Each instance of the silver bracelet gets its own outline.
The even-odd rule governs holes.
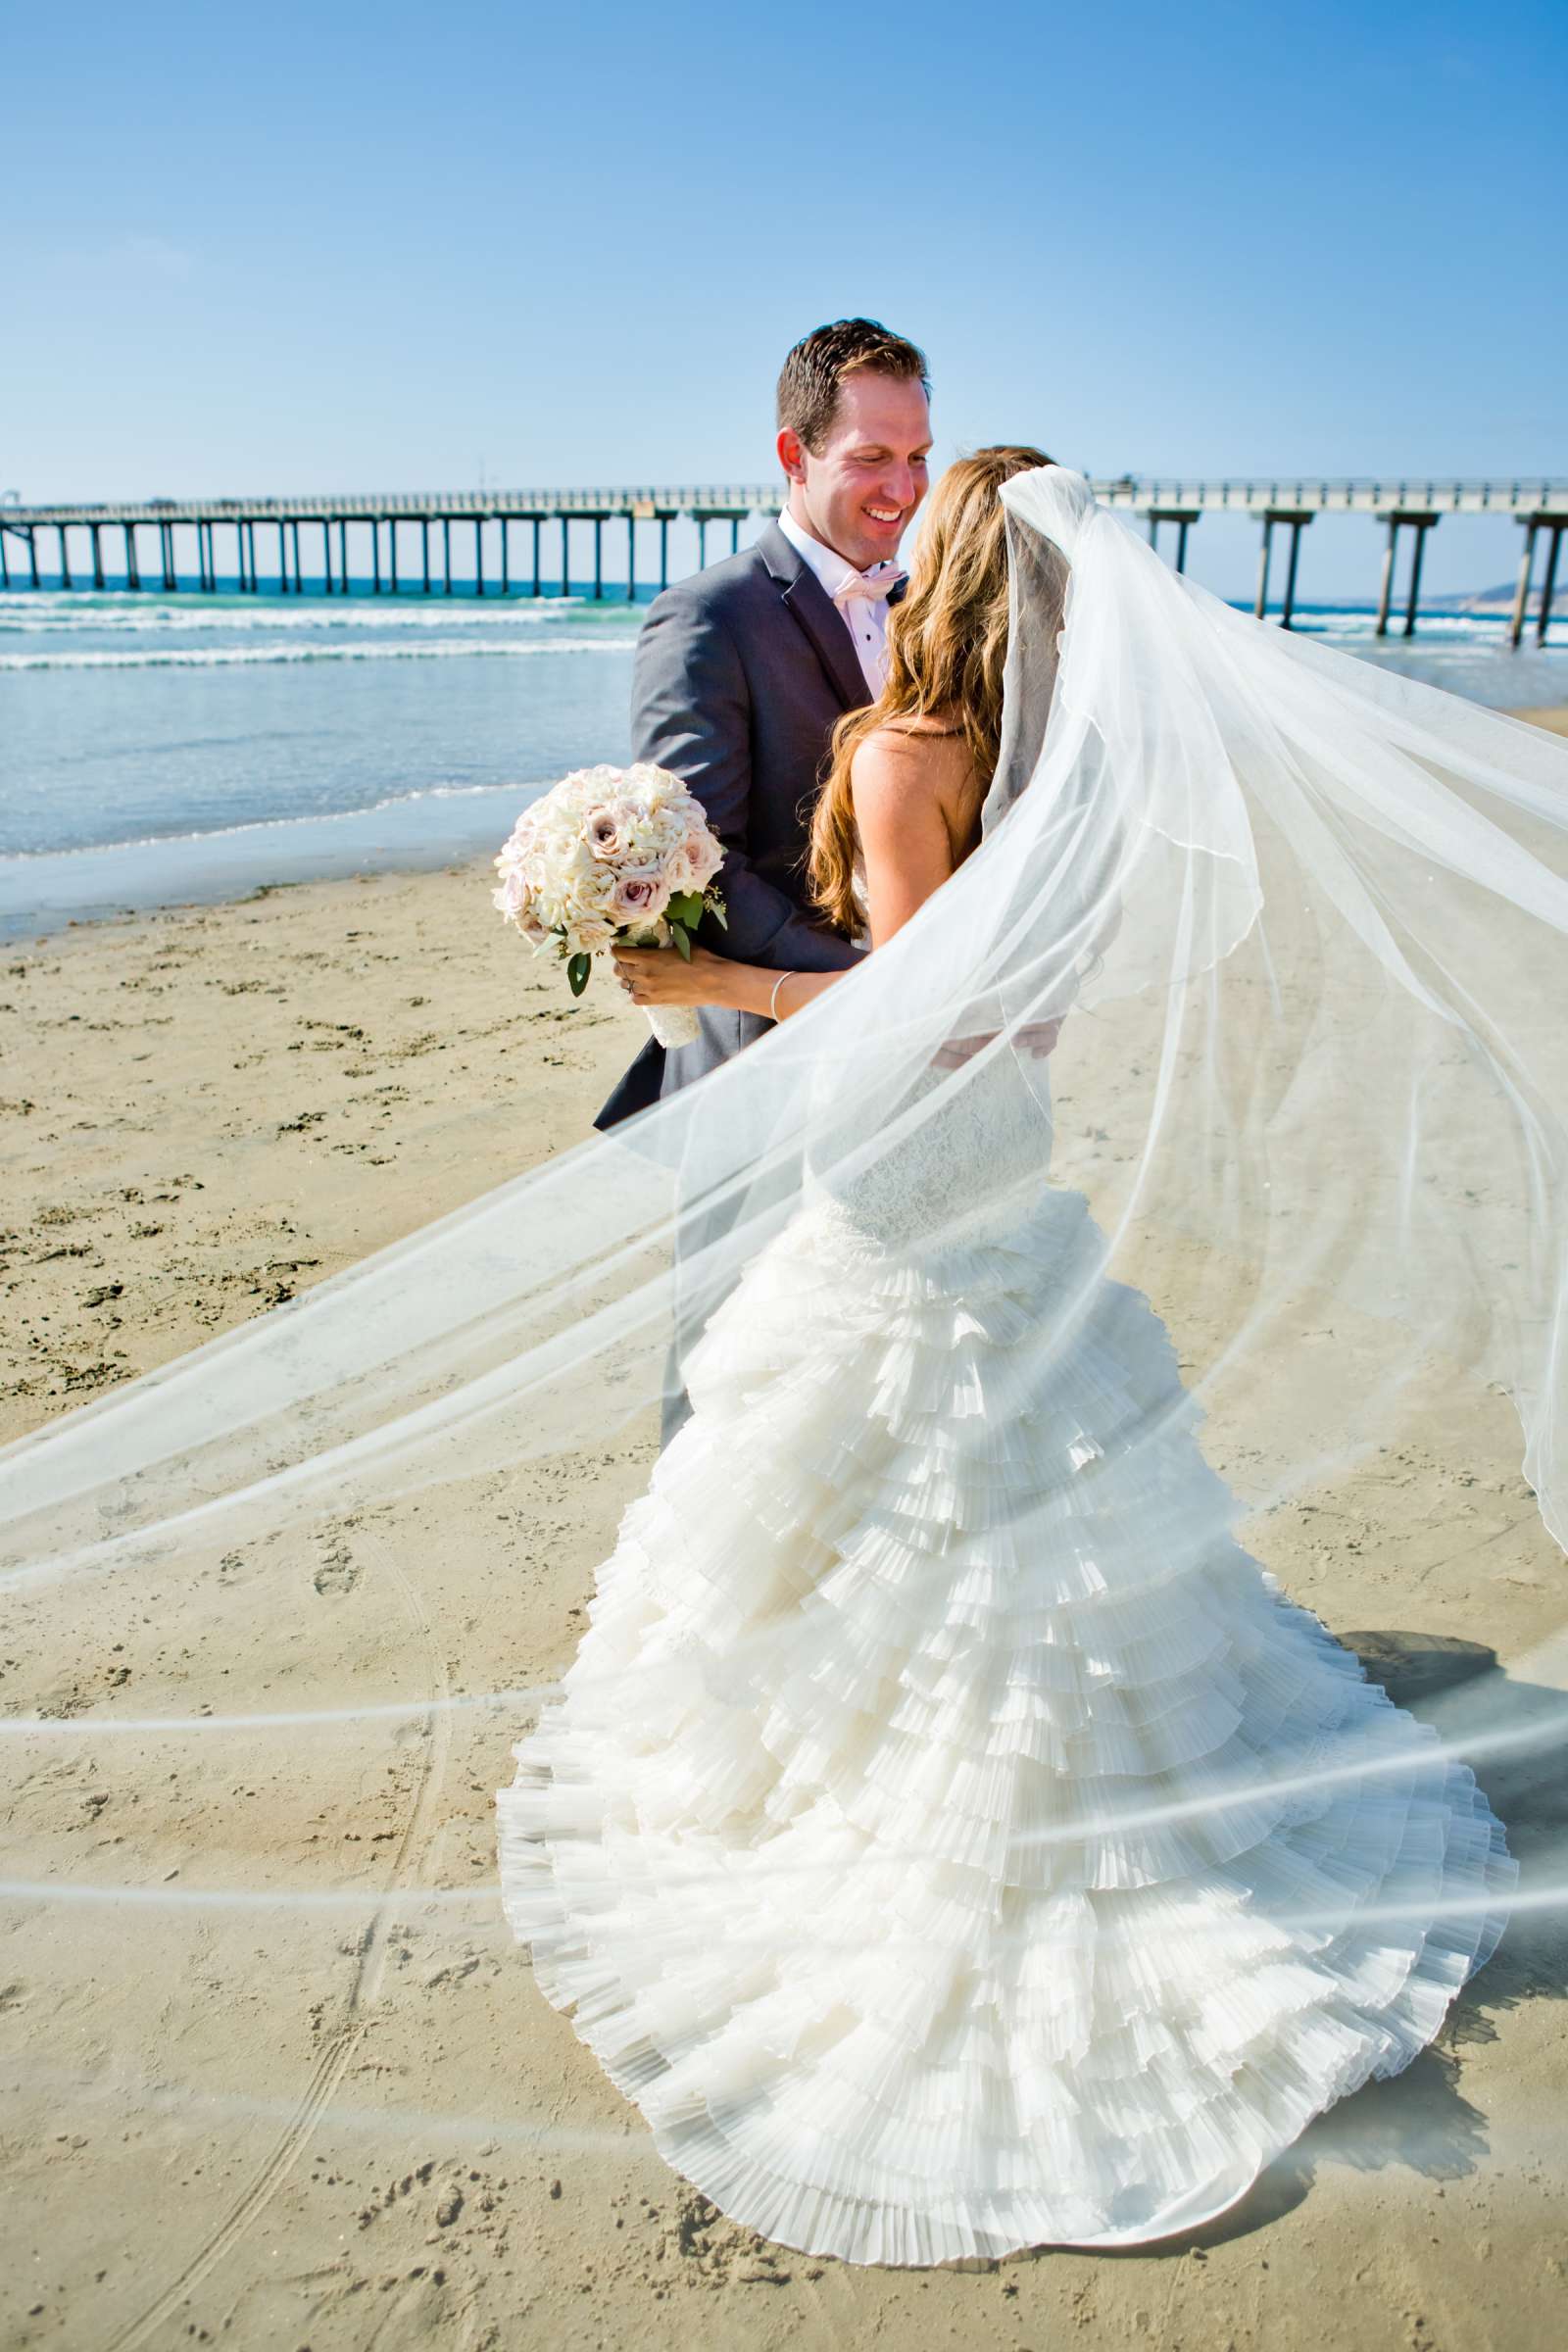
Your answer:
[[[783,971],[776,977],[770,996],[769,1017],[776,1022],[778,1018],[777,1007],[778,991],[786,979],[797,976],[793,971]]]

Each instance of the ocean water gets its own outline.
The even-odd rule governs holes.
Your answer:
[[[644,614],[613,589],[603,603],[584,598],[317,597],[61,593],[46,588],[0,594],[0,936],[27,936],[122,909],[240,895],[258,886],[358,871],[446,864],[498,846],[527,799],[572,765],[625,759],[632,647]],[[1300,609],[1298,628],[1420,679],[1502,708],[1568,702],[1568,616],[1554,622],[1546,649],[1508,649],[1501,618],[1433,614],[1413,640],[1375,640],[1370,608]]]

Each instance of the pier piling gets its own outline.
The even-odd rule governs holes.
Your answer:
[[[1270,569],[1273,515],[1264,515],[1262,537],[1253,611],[1254,617],[1262,618],[1265,612]]]
[[[1413,634],[1416,623],[1421,573],[1428,531],[1436,525],[1436,515],[1419,519],[1414,524],[1416,534],[1412,558],[1409,588],[1402,635],[1408,638]]]
[[[67,526],[62,523],[57,526],[57,533],[59,544],[59,560],[61,586],[68,591],[74,586],[70,570]]]
[[[1527,611],[1533,569],[1536,540],[1540,526],[1538,518],[1532,516],[1524,519],[1525,539],[1510,624],[1510,643],[1516,650],[1521,641]]]
[[[125,572],[127,589],[139,592],[141,583],[139,577],[136,542],[136,525],[128,521],[124,527]]]
[[[1402,631],[1405,638],[1413,635],[1417,618],[1420,581],[1427,533],[1435,527],[1440,517],[1436,512],[1407,510],[1388,513],[1381,517],[1388,523],[1388,538],[1383,564],[1375,635],[1381,637],[1388,634],[1396,566],[1399,530],[1406,525],[1415,531],[1415,537]]]
[[[1150,544],[1158,552],[1158,527],[1167,521],[1177,526],[1177,550],[1174,567],[1179,574],[1186,570],[1189,526],[1200,519],[1201,510],[1193,508],[1151,506],[1147,518]]]
[[[101,591],[105,585],[102,564],[101,537],[101,525],[96,521],[90,525],[90,536],[92,555],[93,584],[95,591]]]
[[[1253,615],[1261,619],[1265,614],[1270,568],[1272,532],[1277,523],[1291,528],[1291,539],[1287,568],[1287,579],[1280,625],[1287,629],[1293,626],[1301,530],[1313,519],[1312,512],[1294,508],[1270,508],[1262,514],[1263,533]]]
[[[1287,629],[1293,628],[1301,533],[1313,518],[1311,512],[1295,509],[1281,509],[1270,514],[1269,521],[1282,523],[1290,527],[1291,537],[1287,565],[1287,578],[1280,625]]]
[[[1564,525],[1559,521],[1552,524],[1536,632],[1537,645],[1544,645],[1547,634],[1555,586],[1560,542]]]
[[[1397,549],[1398,522],[1396,517],[1389,517],[1388,538],[1383,561],[1375,634],[1381,637],[1387,635]]]
[[[1281,620],[1281,625],[1287,630],[1292,628],[1298,564],[1298,556],[1302,523],[1298,520],[1293,522],[1287,572],[1287,581]]]

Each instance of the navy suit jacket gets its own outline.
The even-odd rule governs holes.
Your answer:
[[[725,896],[728,928],[705,917],[701,944],[742,961],[807,972],[849,968],[861,953],[812,913],[808,902],[805,869],[811,812],[837,719],[870,700],[850,631],[808,565],[772,521],[755,545],[663,591],[651,607],[636,652],[632,703],[633,756],[677,773],[701,802],[727,854],[716,883]],[[650,1038],[593,1122],[603,1130],[701,1076],[771,1026],[761,1016],[703,1006],[697,1043],[666,1052]]]

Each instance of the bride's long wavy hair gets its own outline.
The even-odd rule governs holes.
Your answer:
[[[983,448],[948,466],[931,495],[906,594],[889,614],[887,679],[875,703],[843,715],[833,732],[830,768],[813,812],[808,869],[812,901],[838,927],[853,933],[862,919],[852,889],[857,842],[851,784],[851,766],[857,747],[878,728],[946,713],[964,735],[978,775],[989,782],[998,759],[1008,624],[1008,588],[1004,511],[998,495],[1002,484],[1017,473],[1053,463],[1041,451],[1023,444]]]

